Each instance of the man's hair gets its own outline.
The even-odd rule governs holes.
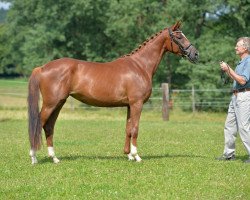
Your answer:
[[[249,54],[250,52],[250,38],[248,37],[240,37],[237,41],[237,42],[242,40],[243,41],[243,45],[247,50]]]

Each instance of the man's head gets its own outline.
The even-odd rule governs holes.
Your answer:
[[[237,55],[241,56],[246,54],[250,54],[250,38],[248,37],[240,37],[237,41],[237,43],[235,47],[236,53]]]

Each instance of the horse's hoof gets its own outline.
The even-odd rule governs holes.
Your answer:
[[[134,155],[133,157],[131,153],[129,153],[128,156],[128,160],[131,161],[135,160]]]
[[[33,165],[37,164],[38,162],[38,161],[36,157],[31,157],[32,162],[30,163]]]
[[[56,164],[60,162],[60,160],[58,158],[54,157],[53,160],[54,163]]]
[[[136,155],[135,158],[136,162],[141,162],[142,160],[139,155]]]

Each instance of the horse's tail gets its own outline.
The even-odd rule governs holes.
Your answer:
[[[29,121],[28,125],[29,137],[31,148],[33,150],[37,150],[41,148],[42,138],[41,132],[42,132],[41,118],[39,112],[39,98],[40,94],[39,85],[39,76],[40,68],[35,68],[32,73],[29,80],[28,91],[28,100],[27,98],[28,104],[28,121]]]

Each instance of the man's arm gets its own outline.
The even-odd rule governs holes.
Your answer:
[[[246,81],[244,76],[241,76],[236,73],[228,64],[222,61],[223,62],[220,62],[221,69],[228,74],[229,78],[230,77],[241,85],[242,85],[242,86],[246,84]]]

